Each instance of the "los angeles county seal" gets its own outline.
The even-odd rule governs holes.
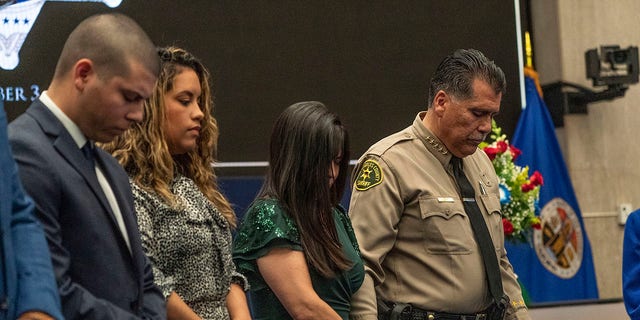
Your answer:
[[[583,235],[579,221],[575,212],[571,206],[561,198],[554,198],[545,205],[541,211],[540,217],[541,223],[541,228],[534,231],[533,237],[535,250],[539,260],[548,271],[561,278],[566,279],[572,278],[580,268],[583,257]]]

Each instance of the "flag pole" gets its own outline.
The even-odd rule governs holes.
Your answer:
[[[527,30],[525,33],[525,45],[526,63],[526,67],[533,69],[532,49],[530,34]]]
[[[524,75],[531,77],[534,81],[538,92],[541,98],[543,96],[543,92],[540,84],[539,79],[537,72],[533,69],[533,54],[530,34],[527,30],[525,33],[525,49],[526,61],[524,71]]]

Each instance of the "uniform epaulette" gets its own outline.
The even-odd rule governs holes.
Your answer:
[[[411,127],[410,127],[403,130],[393,134],[381,140],[370,148],[365,154],[371,154],[375,155],[380,156],[393,146],[403,141],[412,140],[416,137],[411,131]]]

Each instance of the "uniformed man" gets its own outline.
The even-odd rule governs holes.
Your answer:
[[[498,179],[489,158],[477,147],[490,131],[492,118],[499,110],[506,83],[503,71],[480,52],[471,49],[456,51],[441,62],[431,80],[429,91],[429,105],[426,112],[419,113],[411,126],[376,143],[362,156],[354,172],[354,185],[349,211],[365,263],[366,276],[363,284],[352,300],[351,319],[530,319],[515,275],[506,255],[499,199]]]

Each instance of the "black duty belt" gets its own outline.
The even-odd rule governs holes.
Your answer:
[[[407,304],[397,303],[385,303],[386,307],[381,307],[379,301],[378,312],[378,319],[383,320],[490,320],[495,319],[496,314],[493,313],[493,306],[477,314],[460,314],[441,312],[429,311],[417,308]]]
[[[465,314],[456,314],[437,312],[433,312],[422,310],[414,309],[404,317],[404,315],[399,319],[406,320],[464,320],[486,320],[490,319],[488,313],[480,313],[471,315]]]

